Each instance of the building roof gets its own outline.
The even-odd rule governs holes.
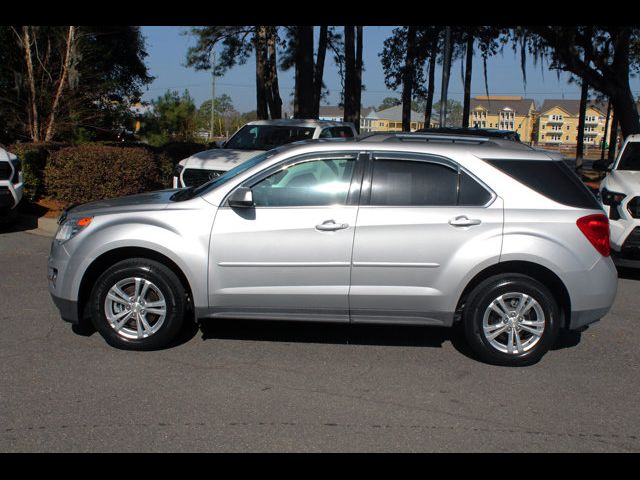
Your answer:
[[[573,116],[579,116],[580,99],[545,99],[539,113],[543,114],[556,107],[560,108]],[[587,106],[595,109],[599,111],[604,115],[606,115],[607,107],[605,103],[599,102],[588,102]]]
[[[343,107],[337,106],[320,106],[319,111],[319,117],[342,118],[344,115],[344,111]],[[366,117],[374,108],[368,107],[362,107],[360,114],[362,118]]]
[[[495,114],[506,109],[513,110],[516,114],[525,115],[533,108],[535,108],[534,100],[521,97],[511,96],[481,96],[470,99],[470,110],[472,111],[479,107],[483,107],[485,109],[491,114]]]
[[[402,122],[402,105],[398,105],[393,107],[377,111],[372,111],[369,115],[370,118],[375,118],[398,122]],[[422,114],[412,110],[411,113],[411,122],[424,122],[424,114]]]

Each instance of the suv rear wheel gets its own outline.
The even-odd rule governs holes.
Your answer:
[[[466,338],[474,352],[484,361],[497,365],[520,366],[529,365],[538,361],[555,342],[559,329],[559,311],[557,303],[550,291],[538,281],[525,275],[515,274],[504,274],[489,278],[475,287],[469,296],[463,312],[463,319]]]
[[[134,258],[119,262],[107,269],[98,279],[91,294],[90,304],[92,321],[95,327],[110,345],[119,348],[131,350],[150,350],[164,347],[173,339],[180,329],[184,319],[185,303],[185,290],[176,274],[164,265],[153,260],[140,258]]]

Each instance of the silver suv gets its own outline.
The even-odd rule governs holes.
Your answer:
[[[565,165],[529,148],[498,139],[412,134],[385,134],[340,143],[318,140],[288,145],[260,154],[200,187],[168,190],[90,203],[72,208],[62,216],[49,260],[49,289],[65,321],[77,322],[89,317],[108,343],[119,348],[143,350],[165,347],[179,330],[189,308],[198,319],[230,318],[451,326],[462,321],[467,340],[480,359],[496,364],[523,365],[536,362],[554,343],[560,328],[581,329],[607,314],[615,298],[618,276],[610,257],[608,220],[595,197]]]

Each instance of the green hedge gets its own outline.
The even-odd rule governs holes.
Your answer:
[[[95,142],[72,147],[67,144],[58,142],[46,143],[20,143],[7,146],[7,150],[19,156],[21,160],[25,185],[25,197],[30,200],[36,200],[45,196],[65,201],[71,198],[77,199],[71,203],[81,202],[83,198],[100,199],[99,195],[116,196],[162,188],[171,188],[174,168],[179,161],[193,154],[208,149],[207,145],[191,142],[171,142],[160,147],[134,142]],[[107,164],[110,177],[127,178],[128,187],[117,186],[110,178],[105,178],[103,184],[101,175],[107,175],[98,171]],[[139,167],[130,163],[138,160],[142,163]],[[87,170],[89,177],[78,174]],[[55,158],[55,165],[49,168],[49,164]],[[143,178],[133,178],[138,172]]]
[[[160,160],[150,152],[143,148],[137,148],[88,144],[79,146],[63,148],[51,154],[44,171],[44,177],[46,192],[55,199],[70,203],[83,203],[91,201],[133,194],[159,189],[165,186],[161,175]]]
[[[35,200],[45,195],[43,173],[49,157],[51,153],[59,150],[69,145],[64,143],[52,142],[46,143],[19,143],[8,146],[7,150],[19,157],[21,161],[24,181],[24,196],[30,200]]]

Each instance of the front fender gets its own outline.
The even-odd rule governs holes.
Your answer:
[[[138,214],[96,216],[88,229],[63,245],[69,254],[69,261],[66,271],[64,289],[66,298],[77,299],[83,277],[90,266],[97,258],[111,251],[121,248],[142,248],[151,250],[167,257],[179,267],[187,279],[192,290],[194,306],[208,306],[207,286],[208,246],[213,214],[207,220],[201,211],[163,210],[161,215],[154,212],[146,212]]]

